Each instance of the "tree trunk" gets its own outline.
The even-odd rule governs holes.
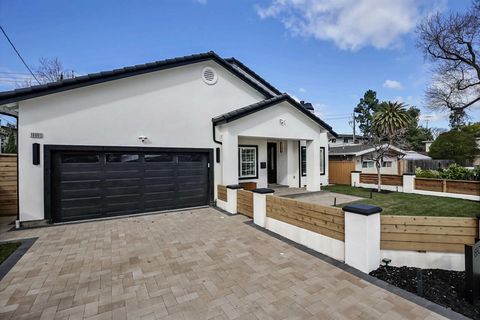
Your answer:
[[[381,167],[378,162],[376,162],[377,174],[378,183],[377,188],[378,193],[382,192],[381,191]]]

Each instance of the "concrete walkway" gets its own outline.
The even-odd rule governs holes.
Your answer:
[[[374,285],[244,223],[247,219],[242,216],[227,216],[211,208],[197,210],[50,227],[3,233],[1,239],[40,237],[30,249],[0,283],[0,319],[239,319],[441,319],[439,315]]]

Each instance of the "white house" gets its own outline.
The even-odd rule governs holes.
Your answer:
[[[360,171],[363,173],[378,173],[374,162],[372,159],[371,155],[375,150],[373,146],[366,144],[358,144],[354,145],[350,145],[339,147],[330,147],[329,152],[329,161],[344,161],[353,162],[355,165],[355,171]],[[382,174],[402,174],[403,170],[400,166],[400,161],[406,154],[406,152],[396,147],[391,146],[383,159],[381,171]]]
[[[204,53],[87,75],[54,83],[0,93],[0,111],[18,116],[19,172],[19,220],[23,222],[37,220],[60,222],[208,205],[215,203],[217,185],[230,185],[245,181],[256,182],[257,187],[267,187],[270,182],[295,187],[306,186],[307,190],[315,191],[328,182],[328,140],[336,135],[332,128],[289,96],[282,93],[236,59],[223,59],[213,52]]]

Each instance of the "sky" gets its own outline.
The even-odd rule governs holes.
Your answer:
[[[447,115],[424,108],[424,91],[431,78],[432,65],[415,46],[415,26],[422,19],[437,11],[463,11],[469,7],[471,1],[463,0],[251,0],[148,0],[130,1],[108,0],[50,0],[0,0],[0,23],[29,65],[34,68],[41,57],[61,59],[65,69],[72,70],[77,74],[84,74],[213,50],[221,56],[237,58],[281,91],[288,93],[297,99],[312,102],[318,115],[340,133],[352,132],[349,120],[354,108],[367,89],[375,90],[380,100],[395,100],[419,107],[422,111],[422,124],[431,127],[448,127]],[[4,37],[0,33],[0,91],[15,89],[18,81],[28,76],[27,70]],[[472,121],[480,121],[480,112],[478,108],[469,114]],[[0,120],[4,124],[7,119],[4,115]]]

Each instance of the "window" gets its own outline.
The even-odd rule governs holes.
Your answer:
[[[388,167],[388,168],[392,167],[392,161],[383,161],[382,163],[382,167]]]
[[[320,149],[320,173],[321,175],[325,175],[325,149],[326,148],[322,147]]]
[[[332,143],[336,143],[336,138],[334,138],[332,139],[331,140]]]
[[[306,148],[307,147],[303,146],[301,148],[301,174],[302,176],[306,176]]]
[[[362,168],[373,168],[374,166],[374,162],[370,160],[366,160],[368,161],[363,161],[362,164]]]
[[[241,179],[254,178],[258,178],[257,171],[258,166],[257,151],[257,146],[239,146],[239,178]]]
[[[347,137],[346,136],[343,140],[344,143],[348,143],[349,142],[349,138]]]
[[[198,154],[188,154],[184,155],[178,155],[178,161],[181,162],[201,162],[202,160],[202,155]]]
[[[136,162],[140,161],[139,160],[139,155],[137,154],[120,154],[113,153],[109,154],[106,154],[106,162],[110,163],[114,162],[115,163]]]
[[[165,153],[163,154],[146,154],[145,157],[145,162],[172,162],[173,158],[171,154]]]
[[[61,158],[61,162],[64,163],[98,163],[99,161],[99,155],[89,154],[63,154]]]

